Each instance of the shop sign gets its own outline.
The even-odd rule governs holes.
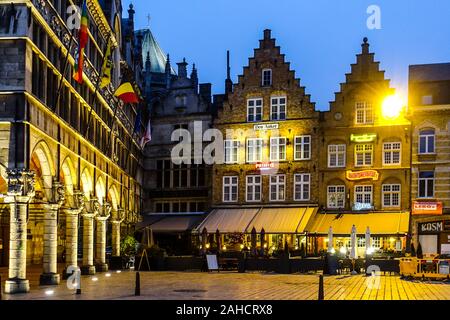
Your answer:
[[[367,179],[378,180],[379,176],[379,175],[378,171],[374,170],[367,170],[354,172],[350,170],[346,171],[346,178],[349,180],[360,180]]]
[[[412,214],[415,215],[442,215],[443,211],[443,207],[442,202],[422,202],[414,201],[413,203],[413,207]]]
[[[375,133],[371,133],[369,134],[351,134],[350,139],[353,142],[361,143],[362,142],[371,142],[375,140],[377,136],[377,134]]]
[[[369,210],[373,209],[373,206],[369,203],[362,203],[356,202],[353,206],[353,210],[358,211],[365,210]]]
[[[258,124],[254,125],[254,130],[256,131],[273,130],[278,129],[279,127],[278,123],[269,123],[267,124]]]
[[[255,166],[256,169],[270,169],[275,168],[275,164],[271,162],[263,162],[259,163],[256,163]]]
[[[419,231],[421,234],[426,233],[434,233],[441,232],[444,230],[443,225],[443,221],[434,221],[436,222],[431,222],[423,223],[419,224]]]

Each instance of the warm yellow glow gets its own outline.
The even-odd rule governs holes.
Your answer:
[[[345,247],[341,247],[340,249],[340,253],[342,254],[346,254],[347,250]]]
[[[264,243],[264,246],[262,247],[267,248],[267,243]]]
[[[228,248],[224,245],[222,248],[222,250],[226,251],[227,249]]]
[[[389,119],[394,119],[398,117],[402,111],[403,108],[405,104],[404,104],[403,100],[399,95],[395,94],[393,95],[387,96],[384,100],[382,104],[382,114],[384,118]]]
[[[241,249],[244,249],[244,245],[242,243],[240,246]]]
[[[209,249],[210,248],[210,244],[208,242],[206,245],[206,249]]]

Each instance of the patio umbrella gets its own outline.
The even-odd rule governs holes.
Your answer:
[[[265,253],[264,252],[265,236],[265,232],[264,228],[262,228],[260,234],[261,250],[261,252]]]
[[[208,233],[206,228],[207,227],[203,228],[202,235],[202,252],[206,253],[207,249],[206,251],[206,245]]]
[[[251,242],[252,254],[256,254],[257,239],[257,235],[255,227],[253,227],[253,229],[251,231]]]
[[[331,225],[328,232],[328,252],[331,253],[332,253],[333,249],[333,231]]]
[[[370,230],[369,226],[367,226],[365,235],[365,239],[366,253],[368,252],[368,251],[371,247],[370,241],[371,233],[370,235]]]
[[[216,231],[216,239],[217,249],[219,253],[221,250],[221,237],[220,232],[217,228]]]
[[[353,225],[351,231],[351,249],[350,258],[352,259],[356,259],[356,229],[355,225]]]

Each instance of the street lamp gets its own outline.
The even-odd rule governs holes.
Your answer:
[[[385,119],[389,120],[393,120],[397,118],[401,113],[405,104],[404,103],[402,98],[397,94],[393,94],[386,97],[382,103],[382,114]]]

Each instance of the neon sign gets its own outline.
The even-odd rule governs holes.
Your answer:
[[[275,168],[275,164],[271,162],[262,162],[260,163],[256,163],[255,166],[256,169],[260,169],[261,170],[266,169],[270,169]]]
[[[352,181],[357,180],[370,179],[374,180],[378,180],[379,176],[379,175],[378,171],[374,170],[367,170],[354,172],[350,170],[349,170],[347,171],[346,172],[346,176],[347,180],[351,180]]]
[[[364,210],[368,210],[373,209],[373,206],[369,203],[364,203],[356,202],[353,207],[353,210],[358,211]]]
[[[255,131],[264,130],[271,130],[278,129],[279,127],[278,123],[270,123],[266,124],[260,124],[254,125],[254,129]]]
[[[356,142],[371,142],[375,140],[377,136],[377,134],[376,133],[373,133],[369,134],[351,134],[350,139],[351,141]]]

